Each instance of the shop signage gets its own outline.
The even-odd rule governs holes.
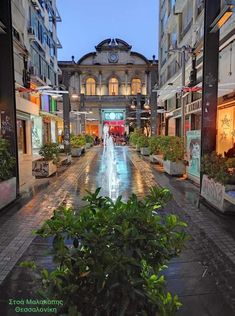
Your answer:
[[[194,176],[199,178],[200,176],[200,162],[201,142],[201,132],[200,130],[197,130],[193,131],[188,131],[187,134],[187,155],[189,163],[188,169],[188,173]]]
[[[122,112],[104,112],[104,120],[108,121],[112,120],[110,121],[115,120],[124,120],[124,113]]]
[[[198,100],[196,101],[186,105],[185,108],[185,114],[190,114],[198,111],[201,110],[202,102],[202,100]]]
[[[182,113],[181,108],[180,108],[178,109],[177,109],[171,112],[172,113],[172,117],[180,117],[181,115],[181,111]]]
[[[202,184],[201,195],[210,203],[217,208],[221,210],[223,210],[224,199],[225,191],[225,186],[219,183],[214,181],[213,179],[209,179],[206,175],[203,175]]]

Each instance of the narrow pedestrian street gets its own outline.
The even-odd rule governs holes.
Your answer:
[[[82,204],[82,197],[86,194],[86,190],[94,191],[97,187],[101,187],[101,194],[115,198],[121,194],[125,201],[133,192],[141,198],[145,196],[151,186],[158,185],[167,187],[173,192],[173,199],[166,207],[164,212],[177,215],[188,224],[187,230],[190,235],[186,248],[179,257],[172,260],[166,274],[167,286],[170,291],[179,295],[184,305],[176,315],[193,316],[231,316],[235,314],[235,249],[234,218],[222,217],[203,206],[197,209],[198,188],[189,182],[178,178],[170,178],[157,167],[141,157],[137,152],[127,146],[115,146],[114,154],[113,174],[107,173],[109,158],[102,147],[93,147],[81,158],[73,159],[72,165],[57,177],[52,178],[49,185],[34,195],[32,199],[23,205],[18,202],[0,214],[0,311],[0,315],[9,316],[17,315],[13,307],[8,305],[8,299],[15,298],[37,297],[35,290],[36,285],[31,274],[23,268],[19,267],[20,262],[26,260],[32,260],[49,268],[53,266],[52,257],[48,252],[50,248],[50,240],[46,241],[33,235],[32,231],[39,228],[45,220],[51,217],[53,210],[63,203],[79,209]],[[110,185],[113,175],[115,179],[115,186]]]

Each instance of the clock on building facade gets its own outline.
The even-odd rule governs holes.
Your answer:
[[[110,63],[117,63],[119,59],[119,57],[117,53],[115,52],[111,52],[110,54],[109,52],[109,57],[108,58]]]

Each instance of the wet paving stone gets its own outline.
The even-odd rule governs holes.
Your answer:
[[[115,155],[117,166],[118,188],[118,195],[122,195],[125,200],[133,193],[137,194],[140,198],[145,196],[150,186],[157,185],[169,187],[173,193],[174,198],[167,206],[163,212],[175,214],[188,223],[187,230],[191,237],[187,243],[184,251],[177,257],[171,260],[169,267],[164,273],[166,277],[168,288],[172,293],[180,296],[183,306],[177,314],[183,316],[235,316],[235,266],[232,259],[235,243],[230,221],[212,213],[206,209],[197,209],[198,190],[195,186],[175,178],[168,177],[133,151],[125,147],[115,147]],[[31,230],[40,226],[45,219],[49,218],[55,208],[61,203],[73,206],[78,209],[84,204],[80,198],[86,194],[86,190],[93,191],[98,187],[102,188],[101,194],[109,195],[105,170],[105,163],[102,148],[94,148],[85,156],[80,159],[50,186],[48,192],[40,192],[21,210],[11,216],[7,215],[2,222],[3,227],[7,234],[0,234],[0,238],[3,242],[5,247],[11,247],[4,255],[3,259],[10,255],[15,262],[8,272],[1,274],[8,265],[0,263],[0,283],[2,278],[3,282],[0,286],[0,315],[7,316],[13,316],[18,315],[6,305],[9,298],[24,297],[37,297],[36,289],[37,285],[34,281],[33,274],[19,267],[19,262],[26,260],[34,260],[41,266],[45,266],[51,270],[54,266],[50,252],[51,246],[51,241],[38,237],[34,238],[30,237]],[[9,239],[10,235],[14,241],[12,245]],[[18,256],[13,255],[21,248]],[[232,252],[228,255],[225,254],[225,250]],[[219,239],[224,246],[219,247]],[[13,225],[14,229],[9,228]]]

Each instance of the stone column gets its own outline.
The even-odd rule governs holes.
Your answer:
[[[218,75],[219,53],[219,30],[211,34],[211,28],[210,26],[219,14],[220,12],[220,0],[216,0],[212,1],[206,0],[205,3],[204,31],[204,41],[203,68],[203,77],[202,110],[202,129],[201,131],[203,136],[201,142],[201,154],[202,158],[205,154],[208,154],[216,150],[216,131],[217,115],[218,93]],[[203,176],[201,172],[201,181]]]
[[[125,73],[125,92],[127,98],[128,92],[128,70],[126,70]]]
[[[138,93],[137,95],[137,99],[136,114],[136,125],[139,130],[141,127],[141,93]]]
[[[0,101],[0,137],[6,139],[10,144],[10,149],[11,154],[16,160],[15,167],[12,176],[16,178],[16,192],[18,196],[19,190],[19,182],[18,159],[17,137],[16,118],[15,86],[14,71],[13,49],[12,28],[11,0],[0,0],[0,21],[2,24],[4,33],[0,34]]]

